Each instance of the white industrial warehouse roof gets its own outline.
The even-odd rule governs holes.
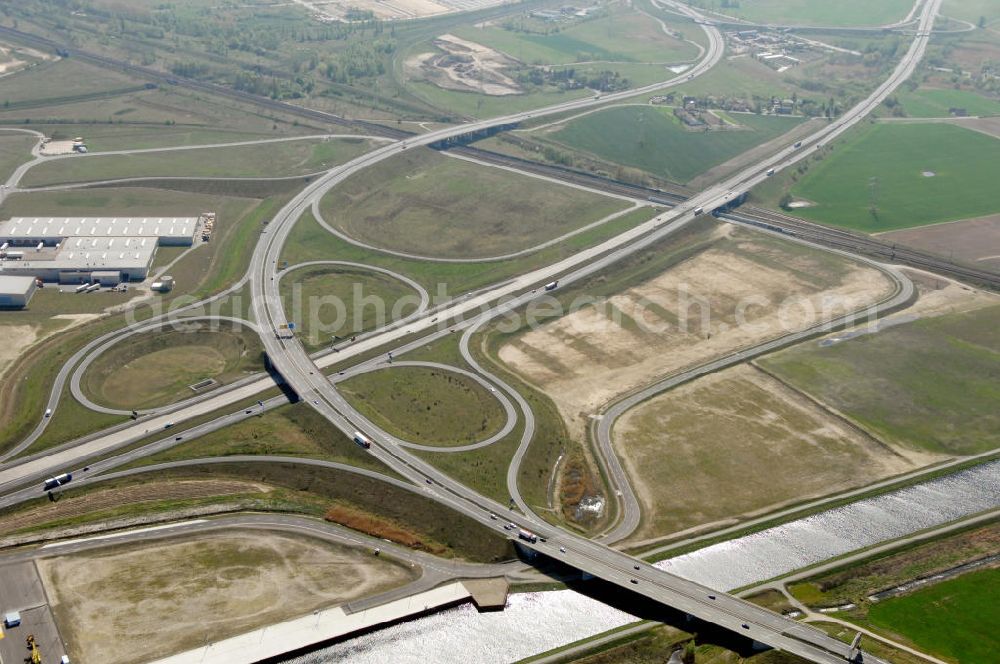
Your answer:
[[[190,237],[194,235],[198,219],[193,217],[15,217],[0,223],[0,238],[19,239],[30,239],[53,238],[72,236],[81,237],[152,237],[167,238]]]
[[[68,237],[57,248],[47,247],[38,253],[31,248],[20,247],[16,249],[23,257],[19,260],[0,261],[0,269],[5,269],[9,272],[24,272],[33,269],[50,269],[73,270],[98,269],[113,270],[144,267],[150,264],[158,242],[155,237]]]
[[[0,293],[4,294],[23,295],[27,293],[31,288],[35,280],[33,276],[8,276],[0,274]]]

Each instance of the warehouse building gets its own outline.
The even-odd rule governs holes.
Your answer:
[[[26,306],[34,293],[37,286],[35,278],[28,276],[8,276],[0,274],[0,308],[22,308]]]
[[[205,214],[200,217],[166,218],[150,217],[92,217],[76,218],[54,217],[17,217],[0,223],[0,275],[36,277],[46,281],[66,284],[91,283],[113,286],[122,281],[143,280],[148,276],[158,246],[191,246],[200,226],[204,225]]]

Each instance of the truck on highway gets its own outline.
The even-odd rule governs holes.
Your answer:
[[[538,539],[537,535],[527,530],[521,529],[518,533],[519,538],[526,541],[530,543],[537,543]]]
[[[700,215],[704,213],[703,207],[698,207],[694,209],[693,214],[696,216]]]
[[[370,449],[372,444],[370,439],[360,432],[355,431],[353,437],[354,442],[360,446],[365,449]]]
[[[554,281],[549,283],[548,283],[544,286],[544,290],[546,291],[550,291],[555,290],[558,286],[558,281]]]
[[[72,480],[72,475],[69,473],[64,473],[45,480],[43,486],[43,490],[48,491],[55,489],[66,484]]]
[[[775,172],[775,170],[774,168],[770,168],[766,171],[766,175],[769,176],[773,176]]]

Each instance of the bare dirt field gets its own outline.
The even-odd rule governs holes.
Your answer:
[[[553,399],[574,435],[581,435],[588,417],[615,397],[681,369],[812,324],[824,316],[842,314],[882,298],[892,287],[878,271],[823,253],[723,225],[711,247],[655,277],[594,306],[586,306],[525,333],[503,346],[498,354],[501,360]]]
[[[700,379],[652,399],[627,413],[615,427],[615,444],[643,507],[644,521],[634,537],[641,539],[657,538],[683,530],[774,509],[782,505],[855,487],[906,471],[927,462],[926,455],[904,455],[865,434],[754,367],[742,365]]]
[[[516,82],[504,73],[503,69],[519,64],[516,60],[494,49],[446,33],[433,41],[443,53],[424,53],[411,57],[405,64],[408,74],[413,78],[422,78],[443,89],[478,92],[489,95],[500,96],[521,94],[522,90]]]
[[[884,233],[880,237],[912,247],[928,251],[987,268],[1000,269],[1000,213],[987,216]]]
[[[960,126],[975,130],[996,138],[1000,138],[1000,117],[987,117],[983,118],[967,119],[954,122]]]
[[[191,539],[120,546],[93,552],[40,560],[38,566],[58,624],[74,661],[136,664],[254,629],[265,624],[301,616],[316,608],[336,604],[400,585],[413,578],[409,569],[358,550],[291,535],[255,531],[251,533],[207,535]]]

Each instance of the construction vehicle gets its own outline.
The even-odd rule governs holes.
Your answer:
[[[41,664],[42,660],[41,653],[38,647],[37,643],[33,634],[29,634],[26,639],[27,647],[30,651],[30,660],[32,664]]]

